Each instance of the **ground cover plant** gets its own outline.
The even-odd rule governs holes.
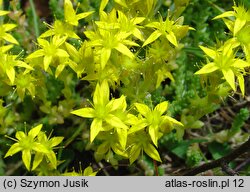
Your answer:
[[[98,0],[94,1],[80,0],[21,1],[17,0],[6,1],[0,0],[0,168],[0,175],[83,175],[87,176],[104,175],[250,175],[250,142],[249,138],[250,82],[249,70],[250,64],[250,6],[248,1],[186,0],[163,1],[159,0]]]

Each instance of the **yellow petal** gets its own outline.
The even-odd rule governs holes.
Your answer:
[[[93,141],[98,134],[102,129],[102,120],[98,119],[95,118],[92,123],[90,129],[90,142],[94,142]]]
[[[148,145],[143,148],[143,149],[147,155],[151,157],[153,159],[157,161],[162,162],[159,154],[155,147],[151,144]]]
[[[43,124],[40,124],[30,130],[28,133],[28,137],[29,136],[33,139],[38,135],[41,130],[41,129],[43,126]]]
[[[151,111],[147,105],[139,103],[136,103],[134,104],[138,112],[144,116],[145,117],[147,117],[151,112]]]
[[[128,129],[128,127],[117,117],[114,115],[110,114],[105,117],[105,121],[112,126],[118,128]]]
[[[234,91],[236,90],[235,83],[235,76],[232,70],[230,69],[223,69],[222,72],[224,76],[224,77]]]
[[[215,59],[216,55],[218,54],[215,53],[217,52],[213,50],[203,46],[199,46],[203,51],[204,53],[210,57],[210,58]]]
[[[78,14],[77,15],[77,19],[79,20],[89,16],[90,15],[94,13],[94,11],[88,11],[90,12],[86,12]]]
[[[178,43],[175,35],[171,30],[166,36],[166,37],[169,41],[171,43],[175,46],[178,47]]]
[[[6,15],[10,13],[10,11],[8,11],[0,10],[0,16]]]
[[[153,32],[144,43],[142,47],[143,47],[151,43],[160,37],[162,34],[160,31],[157,30]]]
[[[167,109],[168,107],[168,103],[169,102],[165,101],[160,103],[154,108],[154,111],[159,111],[161,116]]]
[[[230,17],[235,15],[234,11],[228,11],[226,12],[225,12],[213,18],[214,19],[218,19],[226,17]]]
[[[124,45],[122,43],[118,43],[118,45],[114,48],[117,50],[124,55],[125,55],[132,59],[135,57],[133,53]]]
[[[34,52],[29,55],[28,55],[27,59],[30,59],[44,56],[45,54],[43,49],[40,49]]]
[[[52,60],[52,56],[49,56],[45,55],[44,60],[44,70],[47,71],[49,67],[50,63],[51,65]]]
[[[109,0],[102,0],[101,2],[99,11],[103,11],[108,3]]]
[[[10,31],[16,27],[18,26],[15,24],[4,24],[3,27],[5,32]]]
[[[30,171],[31,154],[30,150],[24,149],[26,150],[22,150],[22,159],[24,164],[28,171],[29,169]]]
[[[84,108],[76,110],[75,110],[70,113],[81,117],[90,118],[94,118],[95,116],[95,110],[91,108]]]
[[[215,64],[216,63],[208,63],[195,73],[196,74],[205,74],[213,72],[219,69]]]
[[[239,18],[236,18],[235,24],[234,27],[234,36],[243,28],[246,23],[246,20],[243,20]]]
[[[250,66],[250,63],[242,60],[241,59],[237,59],[232,66],[236,68],[245,68]]]
[[[245,86],[244,79],[243,75],[239,75],[237,76],[240,88],[241,92],[244,97],[245,94]]]
[[[9,67],[6,69],[6,73],[11,82],[11,84],[14,84],[15,76],[15,71],[13,67]]]
[[[119,128],[116,129],[117,133],[119,142],[123,150],[124,149],[125,150],[127,139],[127,130]]]
[[[104,69],[110,57],[111,53],[111,49],[109,48],[103,48],[101,51],[101,65],[102,69]]]
[[[17,40],[11,35],[7,33],[5,33],[2,37],[3,39],[11,43],[19,45],[17,44],[19,44]]]
[[[17,153],[23,149],[22,146],[21,148],[19,143],[16,143],[12,145],[5,155],[4,158],[6,158],[6,157],[14,155],[16,153]]]
[[[158,137],[159,139],[158,134],[158,126],[156,126],[150,125],[149,128],[149,134],[151,138],[151,139],[156,147],[158,146]]]

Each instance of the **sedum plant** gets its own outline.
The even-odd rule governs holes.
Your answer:
[[[120,160],[128,161],[131,167],[137,160],[141,163],[145,159],[152,159],[155,164],[163,162],[160,146],[162,140],[175,132],[181,141],[187,128],[201,128],[204,124],[200,119],[205,115],[213,111],[215,105],[219,103],[217,97],[227,97],[230,90],[237,91],[238,82],[242,95],[246,94],[244,78],[250,65],[246,34],[248,33],[248,11],[243,7],[234,5],[234,11],[224,13],[214,18],[222,18],[232,34],[230,39],[219,47],[211,48],[200,46],[201,50],[208,56],[207,63],[194,74],[201,76],[204,83],[205,96],[198,93],[196,97],[189,100],[193,108],[183,110],[182,114],[172,113],[175,105],[171,97],[165,97],[156,93],[162,90],[164,85],[169,88],[173,84],[179,81],[175,74],[178,67],[177,60],[185,46],[182,41],[193,28],[183,24],[184,20],[181,14],[189,2],[174,1],[174,6],[162,15],[157,10],[160,1],[154,0],[141,1],[119,0],[100,0],[100,4],[97,10],[87,10],[81,11],[82,4],[75,4],[69,0],[63,0],[64,17],[55,18],[53,23],[44,23],[47,28],[36,40],[38,48],[28,50],[24,53],[14,54],[12,51],[19,43],[10,32],[15,30],[16,24],[0,24],[0,54],[2,59],[0,63],[0,94],[2,98],[0,102],[0,116],[1,134],[10,135],[16,132],[15,138],[5,136],[15,141],[7,151],[4,158],[9,158],[18,152],[22,152],[22,160],[27,170],[39,175],[96,175],[98,171],[87,165],[84,171],[70,171],[67,155],[63,156],[68,147],[72,145],[82,152],[88,149],[94,151],[95,161],[100,163],[102,159],[116,167]],[[190,166],[197,165],[202,159],[199,144],[190,142],[188,149],[186,163]],[[26,133],[23,129],[22,122],[27,122],[31,125],[40,124]],[[10,11],[0,10],[0,17],[4,17],[4,23]],[[47,131],[52,130],[56,131],[47,136]],[[50,5],[54,8],[55,1],[50,1]],[[90,18],[95,18],[90,23],[86,20]],[[192,109],[200,111],[192,114]],[[41,131],[43,124],[46,131]],[[211,94],[217,95],[216,100]],[[239,51],[245,55],[239,56]],[[17,113],[21,109],[23,113]],[[176,154],[182,157],[185,155]]]

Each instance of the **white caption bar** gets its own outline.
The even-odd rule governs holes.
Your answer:
[[[238,176],[236,177],[224,177],[220,176],[214,177],[206,177],[196,176],[192,177],[188,176],[180,176],[176,177],[168,176],[161,176],[157,177],[147,176],[110,176],[82,177],[51,177],[19,176],[6,176],[0,177],[0,192],[6,192],[4,191],[19,192],[53,192],[57,191],[64,192],[71,192],[69,191],[80,192],[129,192],[175,192],[190,191],[194,192],[229,191],[237,190],[237,192],[250,192],[250,177],[245,176],[243,177]]]

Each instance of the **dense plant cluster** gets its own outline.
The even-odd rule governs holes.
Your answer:
[[[164,149],[184,160],[188,167],[198,165],[207,158],[201,148],[202,143],[210,143],[208,147],[213,157],[218,147],[227,143],[237,144],[246,141],[249,135],[247,131],[241,129],[249,116],[249,110],[243,107],[236,116],[231,128],[196,138],[184,138],[192,131],[206,127],[204,121],[204,116],[215,112],[228,97],[236,93],[242,98],[247,96],[245,77],[249,74],[250,58],[250,12],[243,5],[234,3],[233,10],[224,12],[213,18],[213,23],[222,18],[228,31],[217,44],[202,45],[198,35],[192,43],[192,34],[199,34],[202,21],[196,20],[197,26],[184,25],[184,19],[188,13],[190,4],[197,5],[197,0],[192,2],[176,0],[165,3],[155,0],[102,0],[93,2],[85,1],[49,1],[50,10],[54,13],[54,22],[39,24],[33,3],[25,15],[21,9],[19,1],[13,0],[8,5],[9,11],[0,10],[0,119],[0,174],[4,174],[4,168],[12,170],[11,165],[19,161],[17,156],[21,155],[22,161],[29,175],[96,175],[98,168],[104,169],[103,163],[112,165],[115,169],[119,168],[120,162],[124,162],[132,169],[140,165],[149,176],[155,174],[149,171],[158,168],[160,174],[165,174],[157,164],[166,162]],[[193,60],[200,58],[198,66],[193,64],[188,57],[191,52]],[[11,174],[23,174],[24,169],[17,167]],[[84,161],[85,154],[89,155],[82,166],[87,167],[83,172],[80,161]],[[24,26],[35,26],[33,31]],[[33,14],[32,21],[25,17]],[[9,159],[11,163],[5,163],[3,158]],[[78,163],[79,171],[74,168]],[[1,0],[0,5],[4,5]],[[89,164],[93,164],[94,169]]]

